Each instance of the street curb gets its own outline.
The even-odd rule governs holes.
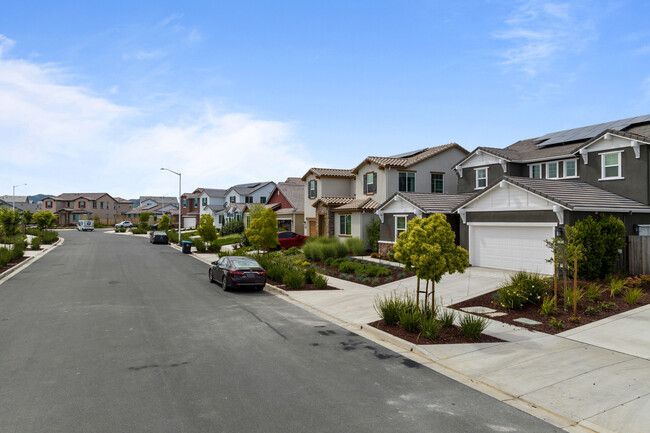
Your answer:
[[[575,433],[609,433],[608,431],[586,420],[579,422],[574,421],[492,386],[456,370],[430,358],[430,355],[416,345],[405,341],[392,335],[366,324],[355,324],[341,319],[293,297],[288,291],[267,283],[264,290],[269,293],[281,297],[287,301],[313,312],[322,317],[335,323],[393,351],[397,348],[406,351],[402,355],[449,378],[520,410],[561,429]],[[209,264],[199,256],[191,254],[196,259]],[[174,248],[181,252],[181,248],[170,244]]]
[[[0,274],[0,284],[1,284],[8,280],[21,271],[39,259],[46,254],[53,250],[64,242],[64,238],[60,237],[56,242],[52,244],[51,248],[42,251],[36,256],[29,257],[25,260],[17,265]]]

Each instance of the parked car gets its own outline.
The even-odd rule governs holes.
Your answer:
[[[301,235],[297,233],[289,231],[283,231],[278,233],[278,241],[281,248],[299,247],[303,245],[308,236]]]
[[[150,234],[150,243],[157,244],[167,244],[169,243],[167,233],[162,231],[155,231]]]
[[[158,223],[154,224],[153,224],[149,226],[149,229],[152,230],[157,230],[158,228]]]
[[[266,272],[255,260],[249,257],[237,256],[227,256],[221,258],[217,261],[212,263],[209,269],[209,279],[211,283],[216,281],[221,283],[223,290],[227,291],[232,288],[251,287],[261,291],[266,283]]]
[[[94,220],[80,220],[77,225],[77,230],[80,231],[93,231],[94,229]]]
[[[129,228],[133,227],[133,226],[132,222],[131,222],[127,220],[115,224],[115,228]]]

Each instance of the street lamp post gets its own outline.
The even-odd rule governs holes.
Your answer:
[[[25,183],[22,184],[15,185],[13,186],[12,195],[12,211],[15,211],[15,191],[16,187],[28,185]]]
[[[161,168],[161,170],[169,171],[170,172],[179,176],[179,185],[178,206],[178,241],[180,247],[181,245],[181,211],[181,177],[182,179],[181,174],[182,173],[176,172],[167,168]]]

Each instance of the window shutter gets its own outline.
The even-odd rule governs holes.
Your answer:
[[[367,174],[364,174],[363,177],[363,190],[364,194],[367,194],[369,191],[367,180]]]

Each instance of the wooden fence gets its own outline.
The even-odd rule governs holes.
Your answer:
[[[628,236],[628,253],[629,275],[646,275],[650,274],[650,236]]]

